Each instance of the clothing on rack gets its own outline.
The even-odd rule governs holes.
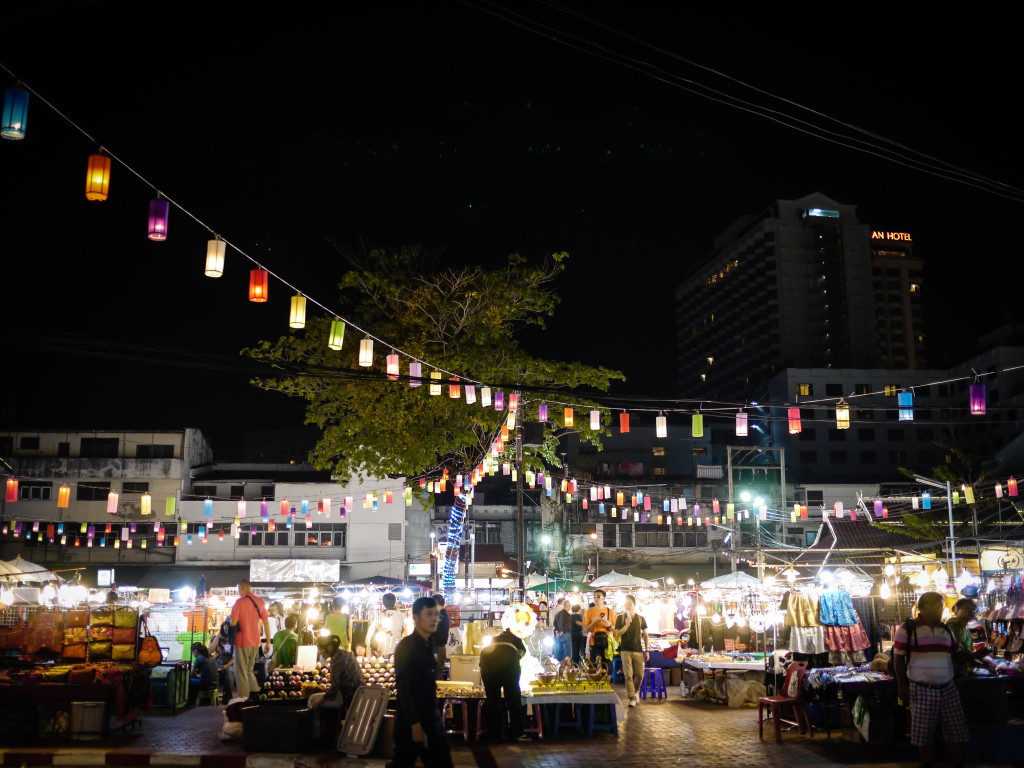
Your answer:
[[[824,625],[843,626],[850,626],[858,623],[858,616],[853,606],[850,594],[844,589],[834,589],[823,593],[820,597],[819,622]]]
[[[790,592],[787,604],[786,625],[792,627],[820,627],[821,623],[819,619],[819,601],[817,595],[800,593]]]
[[[824,632],[824,627],[820,626],[807,627],[795,626],[790,628],[790,634],[789,647],[792,652],[811,655],[821,654],[826,652]]]

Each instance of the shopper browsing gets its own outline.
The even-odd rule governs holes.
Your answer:
[[[261,644],[260,628],[262,624],[265,636],[264,653],[269,656],[271,652],[269,618],[264,601],[252,593],[250,582],[243,579],[238,585],[239,596],[232,609],[230,618],[232,626],[236,631],[234,654],[236,679],[240,696],[245,699],[256,696],[260,688],[254,673],[257,649]]]
[[[649,661],[649,652],[650,642],[646,620],[636,612],[636,600],[632,595],[628,595],[625,602],[626,612],[617,618],[614,633],[620,640],[620,654],[626,690],[629,698],[629,707],[635,707],[639,702],[639,693],[644,678],[645,662]]]
[[[608,632],[614,628],[615,616],[614,611],[605,604],[606,593],[601,589],[594,591],[594,605],[585,612],[583,631],[590,634],[589,649],[590,660],[592,664],[608,667],[607,660],[603,657],[607,646]]]

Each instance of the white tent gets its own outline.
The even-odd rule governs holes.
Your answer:
[[[614,570],[590,582],[590,586],[594,588],[629,588],[634,587],[655,588],[659,586],[658,582],[648,580],[629,574],[625,574],[619,573]]]
[[[24,560],[19,554],[14,560],[0,563],[0,576],[6,571],[7,579],[14,582],[20,581],[24,583],[39,582],[59,581],[59,577],[44,566]]]
[[[743,572],[737,572],[725,574],[701,583],[701,588],[715,588],[719,589],[738,588],[758,588],[762,585],[758,579]]]

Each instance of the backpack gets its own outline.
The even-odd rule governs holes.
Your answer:
[[[917,622],[913,619],[907,619],[903,626],[907,633],[907,647],[905,655],[906,668],[909,672],[910,659],[913,648],[917,646]],[[945,623],[940,622],[940,626],[949,634],[953,648],[957,647],[957,642],[953,633]],[[891,654],[890,660],[888,664],[887,672],[891,677],[895,677],[895,671],[894,664],[895,654]]]

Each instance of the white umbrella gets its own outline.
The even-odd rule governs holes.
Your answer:
[[[628,574],[619,573],[614,570],[590,582],[590,586],[595,588],[610,587],[643,587],[650,588],[658,586],[657,582],[647,580]]]
[[[44,566],[24,560],[19,554],[14,560],[2,564],[8,568],[8,579],[12,581],[31,582],[46,582],[59,580],[58,576]]]
[[[745,587],[752,588],[761,586],[761,582],[756,578],[745,573],[740,572],[726,574],[701,583],[701,588],[741,588]]]

